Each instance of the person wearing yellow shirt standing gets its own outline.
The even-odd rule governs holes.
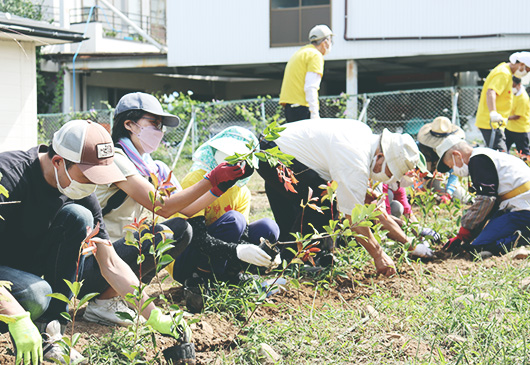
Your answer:
[[[305,119],[319,118],[319,109],[318,92],[323,74],[324,66],[324,61],[323,56],[330,53],[332,46],[332,38],[333,34],[329,27],[325,25],[317,25],[310,30],[309,37],[310,44],[301,48],[291,57],[286,66],[280,94],[280,103],[284,108],[284,113],[287,123]]]
[[[256,266],[272,268],[277,266],[281,263],[279,255],[271,257],[258,246],[262,237],[272,243],[277,242],[280,233],[278,224],[268,217],[249,223],[251,193],[246,185],[250,177],[248,177],[240,180],[204,209],[193,216],[188,222],[193,228],[193,237],[190,244],[179,258],[167,267],[174,279],[182,283],[195,272],[204,277],[224,281],[238,282],[246,277],[239,274],[249,263]],[[190,171],[181,182],[183,188],[190,186],[201,180],[206,173],[214,168],[226,158],[236,152],[242,154],[250,152],[247,143],[257,147],[258,141],[252,132],[242,127],[229,127],[216,135],[199,147],[193,154],[193,164]],[[253,163],[257,166],[257,160]]]
[[[529,141],[530,123],[530,98],[526,90],[521,84],[521,79],[513,76],[513,87],[512,91],[514,97],[512,110],[506,127],[506,138],[507,152],[509,152],[512,144],[515,142],[516,150],[525,155],[530,155]]]
[[[481,94],[475,124],[480,130],[487,146],[496,150],[503,151],[507,151],[506,142],[503,129],[505,128],[505,121],[510,115],[512,108],[513,99],[512,88],[512,75],[520,78],[526,75],[530,70],[530,52],[516,52],[511,55],[509,59],[509,63],[501,63],[494,68],[488,75],[485,81]],[[492,132],[492,127],[494,130],[494,140],[491,142]]]

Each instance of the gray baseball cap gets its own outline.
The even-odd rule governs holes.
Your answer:
[[[121,98],[116,106],[114,114],[115,117],[124,112],[131,110],[141,110],[162,117],[162,125],[170,127],[175,127],[179,125],[181,119],[177,116],[164,112],[159,101],[152,95],[140,92],[136,92],[134,93],[130,93],[125,95]]]

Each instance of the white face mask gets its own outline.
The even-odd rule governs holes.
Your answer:
[[[69,198],[73,200],[79,200],[86,197],[95,192],[97,185],[93,184],[83,184],[76,181],[71,178],[66,168],[66,163],[63,163],[66,174],[71,183],[64,189],[59,182],[57,169],[54,165],[55,177],[56,181],[58,190],[63,194]]]
[[[377,160],[377,156],[374,156],[370,168],[370,178],[374,181],[378,181],[382,183],[388,184],[392,182],[394,180],[393,177],[388,177],[385,172],[387,164],[385,159],[381,167],[381,171],[377,173],[374,172],[373,169]]]
[[[454,174],[460,177],[465,177],[469,176],[469,172],[468,165],[466,164],[462,161],[463,164],[461,168],[457,166],[453,154],[452,159],[453,157],[453,170]]]
[[[518,91],[518,89],[516,88],[512,88],[512,91],[513,95],[516,95]]]
[[[528,72],[527,71],[525,66],[523,66],[523,70],[519,69],[514,72],[514,75],[519,78],[521,78],[527,75]]]
[[[413,185],[414,183],[414,179],[411,177],[406,175],[402,177],[399,184],[401,188],[402,187],[405,188]]]

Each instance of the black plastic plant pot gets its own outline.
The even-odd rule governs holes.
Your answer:
[[[203,294],[205,294],[207,289],[205,282],[201,277],[193,277],[187,279],[184,284],[184,296],[187,308],[189,312],[194,313],[199,313],[203,310],[204,306],[204,301]]]
[[[261,248],[263,250],[273,259],[277,256],[276,255],[280,253],[280,249],[279,248],[276,244],[272,244],[270,243],[266,240],[262,240],[259,246],[259,248]]]
[[[195,365],[196,361],[195,348],[193,343],[182,343],[184,344],[177,345],[170,347],[166,348],[163,352],[164,357],[168,363],[177,365],[178,364],[182,364]]]

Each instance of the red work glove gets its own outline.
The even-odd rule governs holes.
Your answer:
[[[255,170],[244,162],[240,164],[243,171],[243,175],[238,178],[231,180],[219,183],[218,185],[213,187],[210,191],[211,193],[217,197],[219,197],[234,185],[239,180],[241,180],[251,176]]]
[[[468,243],[472,240],[472,236],[471,232],[467,229],[463,227],[461,227],[456,237],[449,239],[443,247],[444,250],[449,251],[454,251],[461,246],[462,242]]]
[[[440,202],[444,204],[448,204],[450,203],[452,198],[450,194],[448,193],[446,193],[442,195],[440,199],[442,201]]]
[[[244,170],[239,164],[233,165],[228,164],[227,162],[223,162],[217,166],[203,177],[209,180],[213,187],[217,186],[223,182],[228,181],[239,178],[244,174]]]

